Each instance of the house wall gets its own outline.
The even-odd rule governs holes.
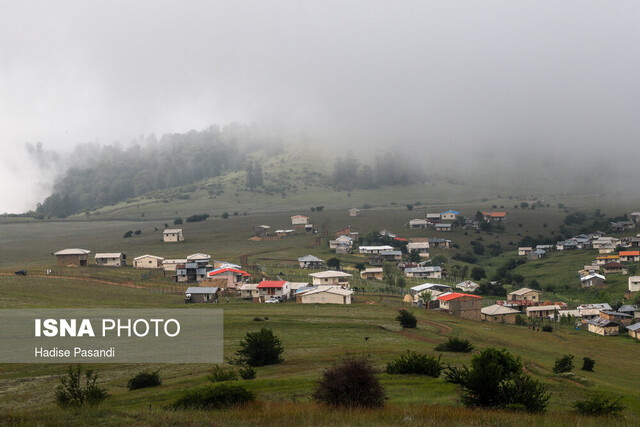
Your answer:
[[[588,331],[594,333],[605,336],[615,336],[619,334],[619,328],[617,327],[607,327],[603,328],[596,325],[590,324],[588,324]]]
[[[165,243],[166,242],[176,242],[183,241],[184,239],[181,233],[166,233],[163,238]]]
[[[214,294],[191,294],[191,298],[185,302],[189,303],[210,303],[215,301],[216,299],[216,295]]]
[[[100,266],[118,267],[122,266],[126,266],[126,261],[121,257],[119,258],[96,258],[96,264]]]
[[[444,220],[455,220],[456,218],[456,214],[452,213],[445,213],[441,215],[441,219]]]
[[[629,291],[633,292],[637,292],[640,291],[640,276],[630,276],[628,280],[628,285]]]
[[[383,278],[383,272],[370,272],[364,273],[365,272],[361,273],[361,279],[378,280],[382,280]]]
[[[481,320],[497,323],[515,324],[516,318],[517,313],[511,313],[509,314],[495,315],[491,315],[481,314]]]
[[[481,299],[477,298],[469,297],[461,297],[447,302],[448,308],[447,308],[450,314],[473,320],[481,320]],[[442,306],[442,300],[441,302],[441,308]]]
[[[140,259],[136,260],[133,261],[133,266],[136,268],[152,268],[150,269],[162,268],[162,260],[155,258],[149,257],[145,257]]]
[[[314,294],[310,295],[302,295],[299,299],[301,303],[306,304],[312,304],[316,303],[325,304],[351,304],[351,296],[345,296],[331,293],[327,292],[322,292]]]
[[[78,266],[88,266],[88,255],[85,254],[81,255],[56,255],[57,261],[57,265],[62,266],[67,266],[71,265]]]
[[[308,223],[308,218],[304,217],[297,217],[291,219],[292,225],[304,225]]]

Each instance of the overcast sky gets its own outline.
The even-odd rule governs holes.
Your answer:
[[[68,150],[78,142],[127,142],[141,134],[181,132],[234,121],[279,126],[328,140],[358,144],[407,144],[430,156],[435,148],[458,152],[463,148],[503,151],[545,149],[565,157],[570,149],[600,153],[608,147],[638,154],[640,125],[640,1],[369,1],[86,1],[0,1],[0,213],[29,210],[48,193],[45,184],[54,172],[28,160],[25,144],[41,142],[45,150]]]

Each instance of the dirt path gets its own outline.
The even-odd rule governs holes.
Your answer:
[[[423,324],[435,327],[438,331],[438,334],[443,335],[447,335],[451,332],[452,332],[453,328],[447,325],[432,321],[422,320],[417,323],[422,324]]]

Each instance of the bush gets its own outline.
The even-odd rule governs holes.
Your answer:
[[[252,366],[261,366],[280,363],[282,360],[281,355],[284,351],[280,339],[274,335],[272,331],[262,327],[261,331],[253,332],[247,332],[245,339],[240,342],[240,349],[236,353],[240,363]]]
[[[214,382],[232,381],[237,379],[237,374],[233,368],[229,367],[223,367],[216,365],[211,372],[207,377],[211,382]]]
[[[521,360],[505,349],[499,350],[490,347],[484,349],[481,353],[474,355],[471,361],[471,367],[451,367],[447,369],[445,381],[451,383],[460,385],[462,389],[462,402],[469,407],[486,407],[520,409],[532,412],[541,412],[545,410],[549,399],[549,394],[546,386],[533,379],[527,374],[523,372]]]
[[[545,332],[553,332],[553,327],[550,325],[545,325],[542,327],[542,331]]]
[[[622,397],[616,397],[608,395],[603,392],[594,392],[585,400],[575,402],[573,406],[576,411],[582,415],[595,416],[606,416],[619,417],[625,408],[625,406],[621,403]]]
[[[78,364],[77,367],[69,366],[66,377],[61,378],[60,383],[55,392],[56,402],[60,407],[80,407],[86,404],[92,405],[96,405],[102,402],[109,396],[106,390],[96,385],[98,374],[91,370],[87,370],[84,375],[85,379],[84,386],[81,381],[82,375],[82,367]]]
[[[324,372],[313,394],[314,400],[336,407],[346,407],[350,408],[361,407],[370,408],[383,406],[386,398],[384,389],[376,377],[376,371],[365,358],[359,358],[347,357]]]
[[[133,231],[130,230],[126,232],[123,236],[125,239],[131,237],[133,235]]]
[[[557,374],[558,373],[566,373],[572,371],[574,367],[573,360],[575,355],[569,354],[556,360],[553,368],[553,372]]]
[[[457,352],[461,352],[468,353],[474,350],[474,346],[469,340],[456,337],[448,337],[448,341],[444,343],[438,344],[435,348],[436,351]]]
[[[398,320],[400,324],[403,328],[416,328],[417,324],[417,320],[415,316],[411,313],[406,310],[403,309],[399,311],[399,315],[396,318],[397,322]]]
[[[241,378],[245,380],[255,379],[256,375],[256,371],[253,367],[249,366],[243,366],[238,369],[238,372]]]
[[[173,409],[218,409],[242,405],[255,400],[255,395],[240,385],[224,384],[218,384],[216,385],[209,385],[185,392],[171,407]]]
[[[173,222],[174,225],[178,225],[183,224],[183,222],[182,218],[178,218],[180,217],[176,218],[175,218]]]
[[[431,376],[431,377],[438,378],[445,366],[440,362],[441,356],[438,358],[424,354],[419,354],[415,352],[407,350],[407,353],[396,358],[386,365],[385,372],[389,374],[415,374]]]
[[[588,357],[584,357],[583,360],[583,365],[581,369],[582,370],[589,371],[593,371],[594,366],[596,361]]]
[[[162,383],[161,378],[160,380],[159,370],[154,371],[143,371],[139,373],[134,377],[129,380],[127,384],[127,388],[131,391],[144,388],[151,387],[160,386]]]

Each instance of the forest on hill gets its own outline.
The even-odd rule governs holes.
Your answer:
[[[245,173],[247,190],[253,191],[262,187],[270,189],[283,183],[276,182],[270,183],[263,175],[262,160],[287,153],[296,147],[287,147],[279,136],[274,136],[254,127],[236,124],[223,127],[211,126],[204,130],[167,134],[158,139],[152,135],[143,141],[137,141],[126,147],[117,144],[103,145],[89,143],[78,145],[72,155],[73,164],[54,184],[53,193],[36,206],[36,217],[64,217],[120,202],[159,190],[193,184],[202,180],[240,171]],[[327,187],[342,190],[377,188],[383,185],[405,185],[425,180],[418,164],[396,153],[384,153],[376,155],[371,166],[358,159],[351,151],[334,159],[333,168],[328,175],[317,171],[307,172],[315,174],[314,182]],[[289,163],[289,168],[296,165]]]

